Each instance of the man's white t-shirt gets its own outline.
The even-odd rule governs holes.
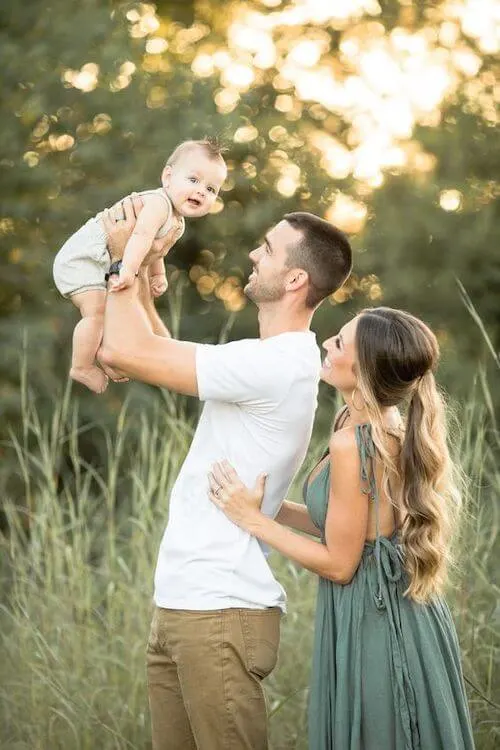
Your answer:
[[[308,332],[286,332],[266,339],[246,339],[223,345],[197,345],[196,366],[199,397],[205,404],[189,451],[171,493],[168,523],[160,547],[155,577],[155,601],[157,606],[168,609],[211,610],[234,607],[261,608],[276,606],[285,609],[285,592],[274,577],[266,559],[268,550],[257,539],[235,525],[208,498],[208,473],[213,463],[227,458],[246,485],[253,487],[259,473],[268,472],[268,477],[262,511],[273,518],[286,495],[293,477],[304,459],[311,434],[316,405],[321,361],[314,333]]]

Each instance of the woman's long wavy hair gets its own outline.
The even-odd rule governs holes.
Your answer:
[[[422,321],[403,311],[382,307],[364,310],[359,314],[356,337],[358,387],[365,401],[373,431],[374,441],[383,463],[383,486],[402,518],[401,536],[409,582],[406,594],[418,601],[425,601],[442,590],[451,558],[451,540],[460,507],[461,496],[455,480],[455,469],[448,449],[444,399],[437,387],[434,374],[439,358],[439,347],[435,335]],[[387,433],[383,426],[381,411],[383,407],[400,406],[407,403],[405,427],[402,431],[400,449],[396,454],[389,448]],[[391,496],[391,475],[399,481],[392,483],[400,489],[395,496]]]

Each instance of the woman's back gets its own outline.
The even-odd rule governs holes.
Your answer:
[[[378,505],[378,513],[381,536],[390,537],[401,526],[404,519],[404,513],[395,501],[400,491],[400,479],[397,475],[392,477],[390,484],[384,481],[384,463],[380,456],[376,453],[373,460],[375,483],[379,500]],[[402,430],[396,426],[387,425],[385,432],[386,447],[390,454],[392,459],[397,462],[400,453],[403,436]],[[334,432],[346,431],[352,434],[353,451],[358,452],[359,450],[356,442],[355,427],[350,417],[348,409],[344,406],[337,415],[334,424]],[[307,485],[313,483],[319,474],[326,471],[329,479],[330,463],[330,457],[328,451],[309,474],[304,491],[307,489]],[[366,534],[366,541],[375,540],[377,519],[375,506],[372,502],[369,506]],[[337,468],[341,471],[342,467]]]
[[[471,750],[473,742],[460,667],[457,639],[449,611],[444,601],[436,596],[427,604],[420,604],[404,594],[408,587],[403,551],[398,540],[397,519],[389,497],[378,489],[382,484],[382,463],[377,458],[370,424],[350,426],[344,422],[338,429],[353,430],[359,456],[360,482],[370,507],[367,528],[367,537],[360,562],[351,581],[343,586],[321,577],[319,583],[310,701],[309,734],[309,750],[329,750],[333,747],[343,750]],[[305,498],[310,515],[324,536],[330,490],[330,463],[326,462],[313,472],[305,490]],[[447,708],[439,711],[440,702]]]

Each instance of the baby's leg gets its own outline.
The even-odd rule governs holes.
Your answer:
[[[95,289],[71,295],[71,301],[79,308],[82,318],[74,329],[72,361],[70,373],[71,378],[83,384],[96,393],[101,393],[107,388],[108,378],[104,372],[95,364],[96,354],[102,339],[106,291],[99,289]]]

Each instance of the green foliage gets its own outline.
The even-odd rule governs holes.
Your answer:
[[[235,51],[232,24],[246,7],[272,19],[273,9],[260,2],[242,4],[212,0],[157,3],[156,7],[139,3],[103,3],[98,0],[31,0],[28,5],[6,0],[0,10],[0,58],[4,86],[1,106],[0,183],[3,198],[0,220],[0,334],[4,350],[0,366],[0,407],[4,424],[19,420],[18,353],[26,331],[31,363],[36,364],[36,389],[42,396],[64,386],[76,312],[55,290],[51,274],[52,259],[63,241],[91,215],[133,190],[157,185],[165,157],[181,139],[217,133],[227,138],[229,170],[222,212],[190,223],[186,235],[170,255],[172,274],[195,266],[214,280],[210,291],[201,293],[194,274],[184,291],[184,313],[180,334],[183,338],[212,341],[229,321],[232,336],[256,335],[256,319],[250,305],[233,318],[220,289],[227,274],[242,286],[249,267],[247,254],[267,228],[289,210],[300,209],[324,214],[340,192],[364,204],[369,212],[366,226],[353,240],[356,250],[352,300],[341,307],[325,303],[314,321],[320,340],[333,332],[356,308],[381,301],[419,312],[439,328],[446,353],[445,381],[458,393],[466,391],[475,360],[484,350],[455,291],[454,278],[459,277],[476,302],[496,347],[499,339],[498,298],[500,279],[499,233],[495,166],[499,159],[491,112],[493,60],[471,39],[460,33],[454,45],[480,57],[481,82],[472,83],[460,72],[454,94],[415,133],[414,141],[401,138],[403,148],[424,148],[436,165],[423,171],[415,166],[387,168],[385,183],[376,190],[362,179],[332,177],[311,138],[319,132],[352,153],[356,143],[350,109],[329,109],[320,100],[321,91],[311,90],[309,101],[289,84],[276,82],[287,56],[302,39],[320,40],[323,52],[319,62],[344,82],[352,71],[339,46],[344,38],[359,38],[361,46],[382,31],[387,39],[394,29],[437,35],[446,16],[445,4],[414,3],[412,8],[386,2],[381,15],[362,14],[324,24],[304,21],[275,27],[276,62],[255,70],[254,82],[245,89],[231,89],[216,69],[207,75],[195,72],[199,53],[210,56],[218,50],[252,67],[253,52]],[[296,192],[287,197],[276,187],[286,165],[300,170]],[[452,188],[461,192],[462,208],[447,213],[438,206],[440,191]],[[91,421],[96,413],[95,398],[81,391],[81,419]],[[99,413],[110,418],[117,404],[111,392],[100,401]],[[219,103],[219,94],[236,90],[234,106]],[[150,40],[160,40],[162,52],[148,52]],[[235,137],[241,128],[255,128],[254,134]],[[294,7],[289,0],[280,4],[279,11]],[[361,92],[354,106],[363,105]],[[167,312],[166,298],[158,304]]]
[[[157,186],[164,161],[179,140],[217,133],[227,138],[229,178],[222,195],[224,211],[192,223],[170,256],[170,290],[158,304],[178,337],[208,342],[257,334],[256,312],[249,304],[239,313],[225,303],[222,289],[228,275],[241,287],[249,268],[247,255],[265,230],[290,210],[305,210],[327,215],[338,196],[351,197],[367,214],[353,235],[355,274],[341,303],[327,300],[313,319],[319,342],[338,329],[357,308],[383,302],[420,314],[436,328],[444,351],[442,378],[453,395],[465,402],[474,382],[479,390],[491,365],[485,340],[461,299],[455,279],[460,279],[477,309],[494,353],[500,344],[498,301],[500,282],[497,167],[499,157],[492,109],[494,59],[459,28],[449,53],[471,50],[481,61],[477,76],[454,72],[458,81],[451,94],[398,143],[411,157],[405,167],[387,167],[380,187],[352,175],[332,176],[312,136],[319,133],[354,153],[353,110],[325,106],[317,90],[300,94],[292,82],[279,81],[283,65],[298,41],[318,38],[323,45],[320,61],[337,81],[353,75],[352,63],[340,49],[343,40],[387,40],[395,29],[424,34],[437,46],[449,3],[383,3],[381,15],[361,14],[330,22],[306,21],[278,25],[273,32],[277,60],[257,70],[252,84],[238,91],[233,107],[220,104],[224,72],[195,73],[197,56],[222,51],[252,66],[254,52],[236,53],[230,34],[237,12],[252,10],[269,18],[278,11],[258,1],[163,0],[155,5],[94,0],[5,0],[0,6],[0,64],[2,68],[0,163],[1,212],[0,217],[0,488],[8,521],[3,570],[6,598],[1,617],[6,660],[2,667],[2,746],[14,748],[142,747],[148,735],[143,674],[143,648],[148,626],[149,584],[165,515],[164,500],[187,446],[197,406],[142,385],[111,386],[102,399],[66,385],[71,336],[78,315],[69,302],[60,299],[52,281],[51,262],[61,243],[91,215],[135,189]],[[493,697],[494,632],[493,543],[498,527],[495,493],[499,491],[497,431],[494,427],[498,393],[483,390],[489,413],[464,407],[463,469],[475,478],[476,525],[470,525],[464,560],[465,581],[453,598],[468,675],[487,697]],[[276,559],[276,565],[290,593],[290,613],[284,630],[281,665],[269,683],[274,748],[304,747],[304,720],[314,587],[311,577]],[[494,747],[494,712],[471,691],[479,748]],[[287,167],[300,169],[295,193],[277,187]],[[460,193],[459,210],[443,211],[440,200],[447,189]],[[317,433],[326,433],[331,403],[323,393]],[[154,21],[144,32],[139,27],[144,13]],[[148,51],[149,42],[160,39],[161,52]],[[426,169],[418,167],[417,153],[427,156]],[[201,275],[209,279],[208,291],[197,283]],[[278,10],[293,7],[292,0],[283,0]]]
[[[373,273],[383,281],[384,304],[405,308],[422,317],[438,332],[445,354],[447,383],[452,384],[455,393],[466,392],[472,378],[478,358],[486,354],[483,337],[478,336],[473,322],[462,303],[455,281],[460,280],[478,307],[486,328],[492,332],[494,347],[500,345],[500,319],[497,301],[500,294],[500,244],[499,203],[490,199],[495,189],[494,165],[500,158],[498,140],[493,129],[474,116],[452,108],[445,115],[443,130],[420,132],[422,140],[439,158],[439,167],[433,181],[417,181],[410,176],[389,179],[385,188],[377,193],[372,204],[373,219],[368,228],[367,251],[358,257],[358,273]],[[442,211],[438,201],[439,192],[452,186],[461,191],[464,198],[463,209],[456,213]]]
[[[79,418],[67,395],[54,403],[51,421],[42,420],[26,394],[23,433],[12,436],[10,449],[15,455],[22,494],[6,499],[5,533],[1,538],[1,574],[0,637],[2,655],[0,689],[0,745],[7,750],[83,750],[151,747],[145,676],[145,647],[151,614],[151,591],[156,555],[166,518],[168,494],[191,440],[193,424],[184,416],[184,398],[157,404],[150,415],[137,416],[139,404],[131,403],[121,410],[111,432],[105,432],[102,465],[91,466],[80,454]],[[477,391],[465,407],[460,455],[462,469],[472,480],[468,513],[464,520],[458,576],[449,596],[458,629],[478,750],[492,750],[497,744],[498,692],[493,680],[498,673],[498,626],[493,619],[499,590],[493,581],[498,560],[500,473],[500,436],[495,432]],[[271,721],[271,747],[275,750],[306,750],[306,712],[316,593],[316,577],[275,555],[271,564],[289,594],[289,612],[283,623],[279,665],[267,682]],[[320,452],[323,440],[317,434],[307,462]],[[295,496],[299,496],[306,465],[296,483]],[[130,429],[134,420],[140,422],[137,432]]]

